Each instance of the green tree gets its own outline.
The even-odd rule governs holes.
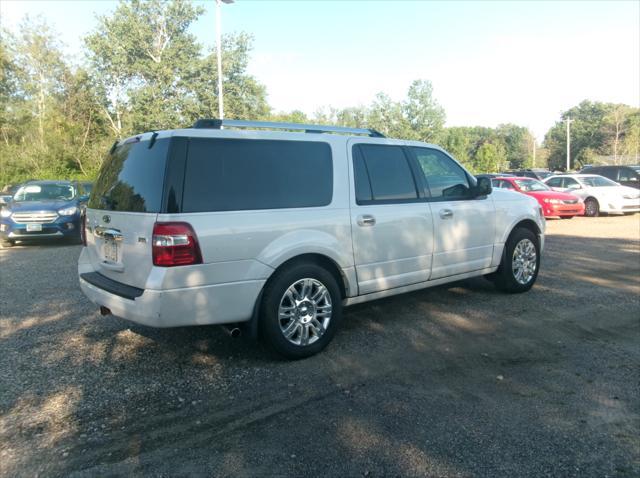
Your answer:
[[[113,13],[100,18],[98,28],[86,38],[88,56],[103,104],[102,110],[116,138],[137,132],[190,125],[197,119],[205,117],[217,117],[219,93],[217,89],[217,58],[214,52],[203,56],[200,46],[188,31],[189,27],[203,12],[203,8],[185,0],[136,0],[129,2],[121,2]],[[246,72],[252,39],[246,34],[224,36],[222,45],[225,107],[226,117],[249,119],[263,118],[269,113],[264,86]]]
[[[403,116],[408,123],[413,137],[421,141],[430,142],[438,142],[441,138],[446,116],[444,110],[435,99],[433,95],[433,88],[430,81],[422,80],[416,80],[410,86],[407,94],[407,98],[402,105],[402,110]]]
[[[633,140],[627,141],[627,136],[634,137],[635,116],[640,110],[636,108],[608,103],[585,101],[562,113],[561,118],[546,134],[544,144],[549,152],[549,166],[553,168],[564,169],[566,162],[566,125],[564,121],[568,118],[572,118],[571,129],[571,167],[573,168],[596,161],[599,156],[611,156],[615,162],[621,150],[628,149]]]
[[[513,124],[501,124],[496,129],[496,135],[504,142],[506,153],[506,160],[509,164],[509,167],[513,169],[519,169],[531,166],[533,137],[527,128]]]
[[[502,170],[506,161],[506,157],[504,149],[500,147],[500,145],[487,141],[478,147],[473,162],[473,169],[475,173],[488,172],[494,172]]]

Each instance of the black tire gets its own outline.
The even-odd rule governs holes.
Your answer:
[[[560,216],[560,218],[565,220],[570,219],[572,219],[576,216]]]
[[[339,327],[342,316],[342,299],[339,287],[333,275],[324,268],[316,264],[306,262],[292,265],[275,273],[265,287],[261,307],[260,322],[261,334],[269,346],[279,354],[290,359],[301,359],[317,354],[329,344]],[[326,330],[319,336],[313,335],[315,341],[306,345],[292,343],[284,334],[279,316],[280,304],[289,288],[303,279],[312,279],[325,287],[330,297],[331,310]],[[292,323],[293,319],[282,319],[285,325]],[[291,338],[299,337],[296,332]],[[307,334],[311,334],[310,328],[307,328]],[[303,303],[299,304],[304,307]]]
[[[600,214],[598,201],[594,198],[589,198],[585,200],[585,211],[584,215],[588,217],[596,217]]]
[[[15,244],[15,242],[11,240],[7,239],[2,239],[1,241],[0,239],[0,244],[1,246],[6,248],[13,247]]]
[[[538,236],[530,230],[525,228],[517,228],[511,234],[505,245],[501,263],[498,270],[489,277],[494,283],[497,289],[510,293],[521,293],[530,290],[536,281],[538,275],[540,262],[540,249]],[[513,258],[515,249],[521,242],[526,240],[530,241],[534,246],[536,255],[535,262],[535,270],[529,280],[525,284],[518,281],[513,270]]]

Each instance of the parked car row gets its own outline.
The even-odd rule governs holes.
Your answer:
[[[479,175],[478,177],[490,177],[493,187],[506,189],[519,192],[535,198],[543,209],[545,217],[559,217],[563,219],[570,219],[576,216],[583,215],[594,217],[602,213],[613,214],[628,214],[640,212],[640,191],[635,188],[620,184],[600,175],[578,173],[580,174],[551,174],[541,181],[529,177],[494,174]],[[616,170],[607,169],[611,172]],[[588,168],[592,170],[597,168]]]
[[[86,182],[68,181],[29,181],[17,186],[13,195],[6,195],[3,199],[4,204],[0,212],[0,241],[4,247],[13,246],[16,241],[27,241],[46,238],[66,239],[79,242],[82,234],[81,217],[87,202],[92,185]]]
[[[610,165],[608,166],[591,166],[583,168],[580,172],[582,174],[593,174],[605,177],[620,184],[621,185],[640,189],[640,165],[620,165],[618,166]]]

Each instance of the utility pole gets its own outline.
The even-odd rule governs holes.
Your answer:
[[[534,136],[533,139],[533,150],[532,167],[535,168],[536,166],[536,140]]]
[[[567,139],[566,137],[567,144],[566,165],[566,172],[570,172],[570,123],[574,121],[576,121],[569,118],[568,116],[566,120],[564,120],[566,123],[566,133]]]
[[[221,34],[221,3],[230,4],[235,0],[216,0],[216,26],[217,60],[218,82],[218,93],[219,119],[224,119],[223,92],[222,69],[222,57]]]

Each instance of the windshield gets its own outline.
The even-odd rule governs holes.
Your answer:
[[[74,198],[76,194],[75,188],[71,185],[67,184],[29,184],[21,187],[14,196],[13,201],[38,201],[61,200],[70,200]]]
[[[590,177],[581,177],[580,180],[585,186],[590,187],[606,187],[619,186],[616,182],[610,180],[604,177],[598,176],[592,176]]]
[[[514,181],[517,185],[521,191],[525,192],[546,191],[550,190],[550,188],[544,184],[539,181],[531,179],[515,179]]]

